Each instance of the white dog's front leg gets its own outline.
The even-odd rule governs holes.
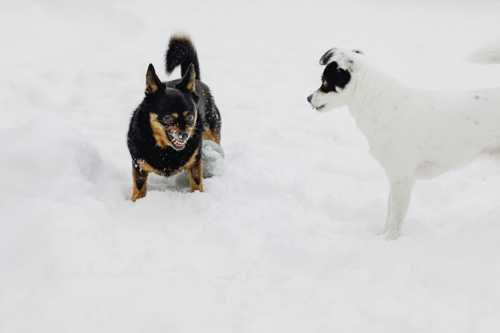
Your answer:
[[[383,235],[385,235],[389,229],[391,213],[391,203],[392,199],[391,196],[391,192],[390,190],[388,198],[387,211],[385,225],[384,230],[382,234]]]
[[[385,232],[385,239],[395,239],[399,237],[402,223],[406,215],[408,209],[411,196],[411,192],[414,184],[414,179],[410,178],[407,178],[394,181],[391,181],[390,187],[391,186]]]

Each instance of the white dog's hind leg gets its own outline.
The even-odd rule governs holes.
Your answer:
[[[411,193],[414,183],[414,179],[410,178],[400,179],[396,181],[391,181],[391,187],[389,199],[389,208],[387,214],[385,233],[385,239],[395,239],[399,237],[402,223],[405,217],[410,203]]]

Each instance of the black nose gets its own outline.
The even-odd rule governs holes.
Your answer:
[[[312,94],[308,96],[307,99],[307,100],[310,104],[312,100]]]
[[[179,135],[179,139],[184,140],[186,140],[188,138],[188,134],[186,133],[180,133]]]

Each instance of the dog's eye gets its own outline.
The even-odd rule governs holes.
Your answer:
[[[327,81],[328,80],[323,80],[322,84],[319,89],[321,91],[325,93],[329,92],[331,89],[330,90],[330,86]]]
[[[169,115],[165,115],[162,120],[163,120],[163,122],[167,124],[171,124],[174,123],[174,119],[175,120],[173,116]]]
[[[187,123],[193,123],[194,121],[194,115],[190,114],[188,115],[187,115],[185,119]]]

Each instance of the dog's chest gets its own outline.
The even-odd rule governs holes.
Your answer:
[[[175,151],[171,149],[156,149],[140,159],[147,163],[152,172],[164,176],[171,176],[185,169],[190,167],[196,156],[197,151],[195,145],[190,145],[182,151]]]

